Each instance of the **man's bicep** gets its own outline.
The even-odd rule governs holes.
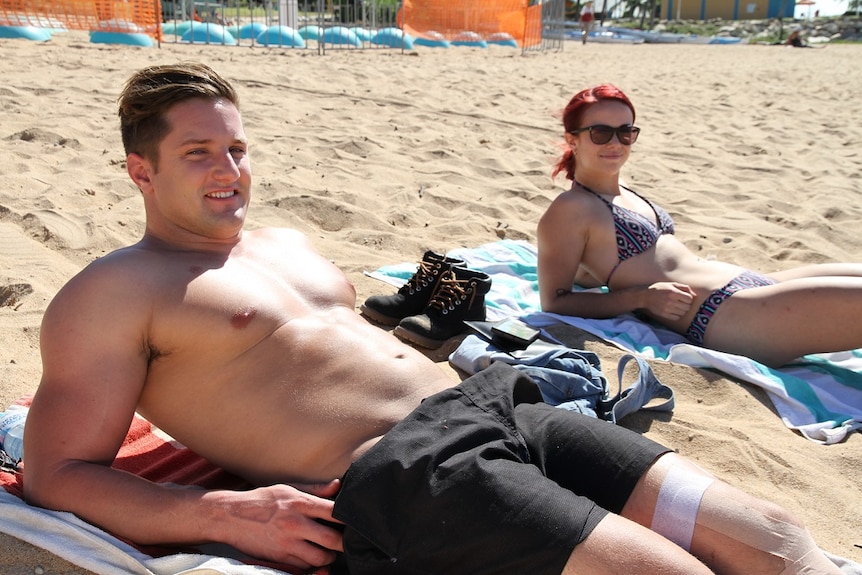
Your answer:
[[[141,312],[127,302],[112,300],[111,296],[94,289],[89,293],[73,288],[59,294],[46,313],[42,326],[41,339],[43,374],[28,420],[28,428],[32,428],[32,454],[35,458],[70,459],[109,463],[115,455],[126,433],[146,378],[147,358],[142,339]]]

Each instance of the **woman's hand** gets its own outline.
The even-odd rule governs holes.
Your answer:
[[[662,320],[676,321],[685,315],[689,310],[696,294],[688,285],[674,282],[657,282],[647,287],[646,300],[646,309],[650,315]]]

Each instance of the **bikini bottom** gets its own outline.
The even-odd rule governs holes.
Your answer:
[[[756,272],[747,270],[734,278],[725,286],[716,290],[709,295],[697,311],[685,335],[690,343],[703,347],[703,341],[709,322],[720,305],[735,293],[742,290],[771,285],[775,285],[776,281]]]

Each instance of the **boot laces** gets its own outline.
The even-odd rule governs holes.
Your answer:
[[[439,270],[443,265],[439,262],[423,261],[420,262],[417,272],[409,279],[402,289],[411,295],[425,288],[434,283],[434,278],[440,273]]]
[[[470,279],[459,280],[453,272],[447,271],[441,276],[439,287],[430,301],[428,306],[437,310],[444,314],[454,310],[456,306],[467,300],[469,296],[474,293],[476,282]]]

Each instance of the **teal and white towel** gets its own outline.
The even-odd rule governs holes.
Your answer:
[[[452,250],[447,255],[464,259],[468,268],[486,272],[492,279],[491,289],[486,298],[488,322],[516,315],[535,327],[546,327],[555,323],[569,323],[627,351],[652,359],[671,361],[696,367],[717,369],[731,376],[758,386],[765,390],[785,424],[816,443],[831,444],[841,441],[852,431],[862,429],[862,350],[804,356],[794,363],[776,370],[745,357],[693,346],[673,331],[638,320],[634,315],[628,314],[612,319],[598,320],[542,313],[539,302],[537,272],[537,251],[534,245],[521,241],[503,240],[477,247]],[[417,264],[406,263],[384,267],[368,274],[397,287],[403,284],[417,269]]]

